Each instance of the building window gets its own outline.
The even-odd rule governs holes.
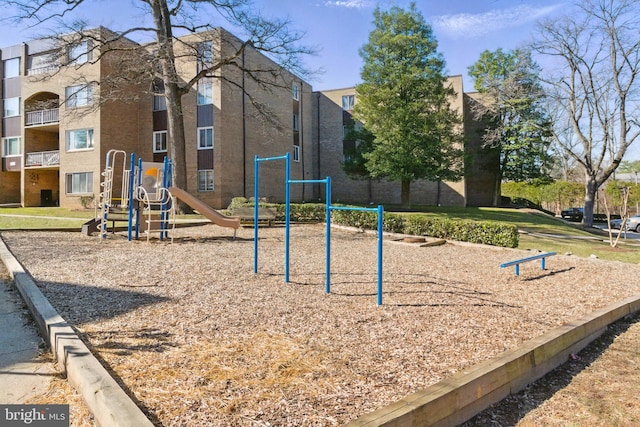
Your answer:
[[[213,170],[198,170],[198,191],[202,192],[213,191],[214,189],[214,177]]]
[[[300,162],[300,146],[294,145],[293,148],[293,153],[292,158],[294,162]]]
[[[15,97],[13,98],[8,98],[4,99],[4,117],[11,117],[20,115],[20,97]]]
[[[197,89],[197,104],[202,105],[213,104],[213,83],[210,81],[202,81],[202,80],[198,82]]]
[[[205,42],[198,43],[196,48],[197,52],[197,72],[211,68],[213,65],[213,45],[212,41],[203,41]]]
[[[166,110],[166,99],[164,95],[162,94],[158,94],[160,95],[153,95],[153,111],[162,111]]]
[[[90,85],[79,85],[75,86],[65,87],[65,98],[66,96],[65,107],[70,108],[85,106],[90,105],[93,101],[93,87]]]
[[[17,156],[21,155],[21,137],[9,137],[1,139],[3,143],[2,146],[2,157]]]
[[[355,103],[355,95],[344,95],[346,96],[342,96],[342,109],[348,111],[349,111],[353,110]]]
[[[213,127],[203,127],[198,129],[198,149],[209,149],[213,148]]]
[[[92,45],[89,40],[85,40],[70,45],[67,49],[67,64],[84,64],[92,59]]]
[[[67,151],[84,150],[93,149],[94,145],[93,136],[93,129],[80,129],[76,130],[71,130],[66,132],[66,147]]]
[[[299,115],[297,114],[293,114],[293,129],[294,131],[298,131],[300,130]]]
[[[157,131],[153,133],[153,153],[167,152],[167,131]]]
[[[9,78],[16,77],[20,75],[20,58],[9,59],[4,61],[4,78]]]
[[[82,173],[70,173],[66,174],[66,194],[93,194],[93,172],[84,172]]]
[[[298,84],[294,83],[292,86],[292,96],[294,100],[299,100],[299,96],[300,96],[299,92],[299,88]]]
[[[153,111],[162,111],[166,110],[166,98],[164,94],[164,83],[161,79],[156,79],[152,82],[153,104]]]

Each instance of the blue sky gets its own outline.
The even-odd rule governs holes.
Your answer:
[[[472,82],[466,77],[467,67],[475,62],[483,50],[512,49],[528,40],[536,20],[552,16],[562,11],[567,0],[417,0],[417,7],[433,29],[439,44],[439,51],[445,55],[449,75],[465,75],[464,91],[473,91]],[[358,53],[359,48],[367,42],[368,35],[373,27],[373,11],[378,4],[384,11],[393,5],[408,9],[411,0],[376,1],[368,0],[254,0],[256,9],[265,15],[290,19],[293,28],[305,32],[304,44],[316,47],[319,52],[317,56],[305,58],[308,68],[324,71],[311,82],[315,90],[349,87],[359,83],[362,61]],[[148,18],[141,12],[139,0],[87,0],[77,16],[84,19],[92,26],[102,25],[117,30],[136,25]],[[8,46],[46,34],[46,28],[28,28],[12,25],[14,31],[4,31],[0,39],[0,46]],[[225,25],[218,20],[214,25]]]
[[[528,40],[537,20],[553,16],[563,10],[564,0],[420,0],[415,3],[425,19],[432,27],[439,44],[439,50],[446,58],[449,75],[465,75],[464,91],[473,91],[472,83],[467,77],[467,68],[475,62],[483,50],[512,49]],[[296,27],[306,32],[308,43],[321,49],[318,57],[309,58],[308,63],[313,68],[321,68],[325,71],[313,85],[317,90],[348,87],[360,82],[361,59],[358,53],[359,48],[367,42],[368,36],[373,27],[373,11],[378,4],[384,11],[393,5],[408,9],[411,2],[407,0],[386,1],[360,0],[301,0],[294,2],[287,0],[262,0],[265,10],[282,12],[289,16]]]

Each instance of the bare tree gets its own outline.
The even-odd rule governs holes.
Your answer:
[[[583,168],[585,177],[584,225],[592,226],[595,200],[598,189],[618,167],[629,147],[640,135],[638,95],[638,74],[640,70],[640,41],[637,31],[640,25],[640,3],[632,0],[585,0],[576,2],[577,10],[557,20],[549,20],[540,24],[538,37],[532,44],[533,49],[547,58],[553,71],[546,79],[548,95],[562,118],[556,121],[553,133],[557,144]]]
[[[99,81],[85,81],[85,86],[99,86],[99,103],[116,99],[127,100],[141,92],[126,90],[130,86],[145,87],[148,92],[162,91],[166,100],[168,131],[168,153],[174,164],[175,186],[186,190],[186,147],[182,98],[203,79],[219,79],[242,90],[244,95],[254,106],[264,120],[269,120],[271,125],[280,126],[266,104],[260,104],[237,78],[226,77],[237,73],[223,73],[222,69],[235,69],[261,89],[270,90],[276,87],[291,87],[291,75],[306,77],[312,74],[303,67],[302,59],[304,55],[313,53],[313,49],[299,44],[304,34],[290,30],[289,20],[267,19],[253,12],[251,0],[135,0],[143,16],[151,16],[153,21],[117,31],[102,29],[90,30],[86,22],[75,18],[92,0],[9,0],[5,3],[17,8],[18,13],[15,18],[34,27],[44,26],[57,28],[47,36],[58,43],[57,48],[51,50],[51,55],[64,57],[78,64],[79,69],[109,58],[118,63],[119,72]],[[248,50],[260,52],[271,60],[253,66],[243,59]],[[90,59],[77,62],[67,56],[74,53],[74,46],[88,46]],[[185,60],[198,61],[197,71],[186,76],[179,68],[180,62]],[[221,23],[231,26],[242,40],[219,27]],[[87,51],[78,50],[77,55],[86,55]],[[205,44],[213,38],[219,43]]]

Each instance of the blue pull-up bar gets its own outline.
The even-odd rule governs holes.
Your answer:
[[[325,265],[326,271],[326,294],[330,293],[331,257],[330,245],[331,241],[331,210],[338,210],[366,211],[378,213],[378,260],[377,264],[378,274],[378,278],[377,282],[378,292],[377,304],[382,305],[382,276],[383,272],[382,265],[383,219],[383,206],[380,205],[376,208],[368,208],[333,206],[331,204],[331,178],[304,180],[294,180],[290,179],[290,153],[284,155],[272,157],[262,158],[255,156],[254,197],[254,273],[258,273],[258,235],[259,231],[258,227],[259,183],[259,163],[265,161],[282,160],[286,160],[285,171],[285,202],[286,206],[285,221],[285,282],[289,283],[290,245],[290,184],[299,184],[324,183],[326,187],[325,195],[326,199],[325,203],[326,207],[326,261]]]

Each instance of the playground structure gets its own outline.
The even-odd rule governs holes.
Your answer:
[[[383,234],[383,206],[379,205],[375,208],[363,208],[331,205],[331,178],[307,180],[290,180],[290,154],[286,153],[285,155],[265,158],[255,157],[254,196],[254,273],[258,274],[258,253],[259,231],[258,223],[259,213],[259,164],[266,161],[285,160],[285,235],[285,282],[289,283],[290,247],[290,184],[325,184],[326,225],[325,229],[326,241],[325,268],[326,294],[330,293],[331,285],[331,212],[335,210],[346,210],[372,212],[377,212],[377,250],[378,254],[377,261],[377,304],[382,305],[383,254],[382,250]]]
[[[148,242],[152,233],[158,233],[160,241],[169,238],[173,241],[173,233],[168,234],[175,229],[176,199],[180,199],[217,225],[234,228],[234,233],[240,225],[239,218],[228,217],[218,212],[184,190],[172,186],[172,163],[166,156],[163,162],[143,162],[141,158],[136,159],[136,155],[131,153],[128,169],[126,164],[127,154],[121,150],[110,150],[106,156],[106,162],[99,200],[99,215],[82,228],[97,227],[101,241],[108,236],[108,221],[127,220],[127,236],[129,241],[139,238],[140,233],[146,234]]]

